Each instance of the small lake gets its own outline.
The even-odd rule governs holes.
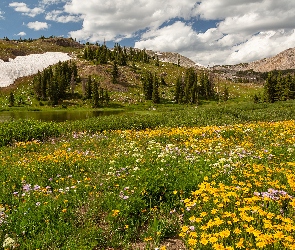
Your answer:
[[[0,112],[0,122],[7,121],[11,119],[32,119],[44,121],[48,122],[50,121],[59,122],[70,121],[81,120],[94,117],[111,115],[118,114],[123,112],[122,110],[102,111],[77,111],[73,110],[69,111],[65,110],[60,110],[62,111],[6,111]]]

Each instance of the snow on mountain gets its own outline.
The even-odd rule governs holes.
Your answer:
[[[9,59],[9,62],[5,62],[0,59],[0,87],[6,87],[14,83],[14,79],[15,80],[20,77],[27,76],[35,74],[39,71],[41,71],[51,65],[53,65],[61,61],[61,62],[66,61],[72,59],[67,53],[57,52],[47,52],[43,54],[31,54],[27,56],[18,56],[14,59]]]

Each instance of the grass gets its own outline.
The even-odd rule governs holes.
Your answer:
[[[230,101],[203,101],[197,106],[173,104],[173,86],[176,74],[182,74],[183,68],[167,64],[158,67],[141,63],[134,73],[130,67],[120,67],[125,82],[121,87],[128,86],[128,92],[112,91],[113,106],[125,110],[124,114],[87,119],[82,121],[58,123],[29,120],[19,120],[0,123],[0,240],[2,249],[169,249],[168,239],[178,240],[179,248],[197,249],[294,249],[295,182],[294,169],[295,164],[294,101],[255,104],[250,100],[251,96],[262,91],[262,85],[229,84],[225,81],[218,81],[216,87],[222,89],[226,84],[229,88]],[[161,91],[166,94],[161,105],[143,101],[138,76],[144,68],[165,75],[166,86],[161,86]],[[27,77],[9,89],[1,92],[0,103],[2,110],[9,110],[6,96],[13,88],[16,98],[25,100],[25,104],[12,108],[16,110],[38,109],[43,110],[59,109],[60,107],[41,106],[33,98],[31,82],[33,78]],[[78,110],[87,108],[82,102],[69,108]],[[106,84],[109,80],[107,74],[101,78]]]
[[[293,101],[273,104],[214,105],[201,107],[176,106],[175,110],[167,106],[159,106],[148,114],[121,116],[106,117],[77,122],[57,124],[34,121],[10,122],[1,127],[2,131],[9,127],[14,139],[6,146],[2,146],[0,154],[0,180],[3,184],[0,193],[0,238],[4,248],[35,249],[136,249],[143,245],[145,249],[169,249],[164,239],[179,238],[190,249],[237,249],[241,248],[290,249],[294,246],[294,171],[295,159],[294,118]],[[34,132],[45,135],[40,138],[35,137]]]

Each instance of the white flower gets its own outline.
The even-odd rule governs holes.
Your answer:
[[[3,248],[12,247],[14,246],[15,242],[15,240],[10,237],[6,235],[5,238],[4,242],[3,243]]]

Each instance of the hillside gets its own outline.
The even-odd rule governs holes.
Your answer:
[[[286,50],[285,50],[278,54],[272,57],[259,60],[248,63],[242,63],[235,65],[226,65],[218,66],[220,65],[213,67],[217,70],[221,70],[242,71],[248,71],[252,70],[256,72],[267,72],[275,70],[282,70],[295,69],[295,48],[290,48]]]
[[[75,41],[71,39],[61,38],[42,38],[34,40],[0,40],[0,59],[6,62],[9,61],[9,58],[14,59],[18,56],[24,56],[32,54],[41,54],[47,52],[60,52],[71,53],[80,49],[84,47],[84,46]]]

